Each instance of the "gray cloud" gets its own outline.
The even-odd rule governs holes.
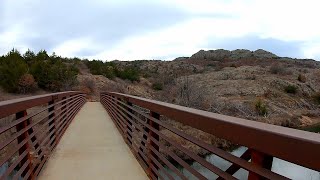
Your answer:
[[[121,50],[123,40],[133,37],[144,37],[145,34],[161,30],[183,22],[199,18],[208,19],[212,18],[221,20],[230,19],[237,19],[236,14],[228,13],[223,14],[207,12],[208,13],[196,12],[191,12],[184,9],[160,2],[161,0],[156,1],[138,0],[134,1],[128,0],[109,0],[104,2],[97,0],[80,0],[76,1],[68,0],[21,0],[17,1],[9,0],[0,0],[0,53],[6,53],[5,51],[14,47],[22,49],[29,48],[36,51],[43,49],[51,52],[64,43],[72,41],[75,48],[78,48],[76,42],[88,41],[88,46],[80,44],[79,52],[73,49],[72,55],[82,57],[92,57],[114,48]],[[253,35],[237,38],[231,38],[223,39],[219,38],[209,39],[205,46],[208,50],[213,48],[236,49],[240,48],[254,50],[261,48],[273,52],[280,56],[301,57],[305,56],[300,48],[304,48],[306,42],[298,42],[292,41],[288,42],[276,39],[270,38],[265,39],[259,38],[259,34],[251,34]],[[147,58],[158,59],[169,59],[181,56],[187,56],[191,54],[179,54],[179,52],[168,52],[169,55],[162,55],[163,51],[157,54],[157,43],[161,44],[162,39],[155,38],[157,42],[148,50],[155,55]],[[197,24],[198,27],[187,29],[182,29],[173,33],[169,38],[175,39],[180,34],[187,34],[182,31],[195,31],[201,27]],[[202,42],[190,42],[185,37],[185,43],[191,43],[192,49],[198,48]],[[142,48],[149,45],[140,46],[138,42],[136,47],[126,47],[133,51],[137,48]],[[178,46],[183,46],[184,42],[177,42]],[[142,53],[135,56],[144,57]],[[200,38],[202,34],[197,34]],[[123,50],[125,55],[127,50]],[[181,53],[186,51],[180,50]],[[164,37],[163,41],[167,41]]]
[[[101,5],[90,1],[74,1],[59,0],[55,1],[31,1],[27,3],[21,3],[21,7],[17,1],[15,10],[11,9],[11,13],[6,15],[6,28],[18,23],[23,24],[23,36],[20,41],[22,41],[26,44],[35,49],[46,49],[50,51],[53,47],[71,39],[86,37],[92,38],[94,42],[103,44],[103,48],[109,48],[119,42],[126,37],[144,33],[154,29],[163,28],[184,20],[189,16],[179,9],[169,7],[163,4],[147,2],[141,3],[129,3],[121,4],[110,3]]]
[[[0,35],[4,30],[4,23],[1,23],[2,22],[4,22],[4,2],[0,1],[0,31]]]
[[[77,53],[77,56],[80,57],[88,57],[96,55],[98,52],[99,54],[99,50],[97,49],[92,49],[94,48],[90,49],[83,49]]]
[[[272,52],[277,55],[280,56],[294,57],[299,58],[303,57],[303,53],[300,48],[303,43],[303,42],[284,41],[276,39],[270,38],[260,38],[256,36],[244,36],[246,37],[237,38],[217,39],[219,40],[215,39],[210,40],[208,44],[207,43],[208,48],[213,47],[232,50],[237,49],[247,49],[251,50],[262,49]]]
[[[32,49],[34,51],[38,51],[43,49],[48,50],[49,50],[55,47],[56,46],[55,41],[49,38],[43,37],[39,36],[41,37],[26,37],[21,39],[21,41],[26,42],[24,43],[28,44],[28,48]]]

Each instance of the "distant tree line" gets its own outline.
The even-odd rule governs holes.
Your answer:
[[[56,92],[57,91],[69,90],[77,84],[77,79],[76,77],[79,72],[78,65],[81,61],[89,68],[91,73],[95,75],[102,75],[110,79],[117,77],[126,80],[135,81],[139,81],[140,75],[140,71],[138,65],[122,66],[114,62],[105,62],[98,60],[88,61],[90,60],[82,60],[78,58],[66,58],[58,56],[54,53],[49,56],[45,50],[40,50],[37,54],[30,50],[28,50],[22,55],[17,49],[13,49],[5,55],[0,56],[0,85],[5,91],[13,93],[25,93],[34,91],[39,88],[44,90]]]
[[[87,66],[90,70],[91,73],[95,75],[102,75],[110,79],[112,79],[116,77],[126,80],[135,81],[139,81],[140,73],[141,75],[139,68],[135,66],[120,67],[120,66],[113,62],[103,62],[99,60],[95,60],[91,61],[85,61]]]
[[[16,49],[13,49],[5,55],[0,56],[0,86],[5,90],[9,92],[16,93],[24,93],[33,91],[38,88],[50,91],[55,91],[68,90],[77,83],[76,76],[79,71],[74,64],[80,59],[74,58],[75,59],[63,58],[55,55],[55,53],[49,56],[45,50],[41,50],[36,54],[29,50],[22,54]]]

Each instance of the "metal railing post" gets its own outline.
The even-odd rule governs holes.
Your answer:
[[[73,101],[73,98],[71,96],[67,96],[65,97],[66,99],[69,98],[71,99],[66,100],[66,110],[68,113],[71,105],[72,107],[72,103],[68,103]]]
[[[255,150],[251,150],[251,163],[252,163],[257,166],[262,167],[266,169],[271,170],[272,167],[273,157],[264,153]],[[265,180],[266,178],[260,176],[255,173],[251,172],[249,172],[248,179],[251,180]]]
[[[159,152],[159,146],[151,140],[151,136],[152,137],[158,141],[159,141],[159,135],[155,133],[151,130],[149,128],[148,135],[148,141],[147,148],[148,152],[147,153],[148,163],[149,167],[148,172],[153,172],[157,179],[158,178],[156,172],[154,172],[153,171],[151,167],[151,165],[155,167],[158,171],[159,167],[152,161],[151,155],[152,156],[156,159],[158,159],[156,154],[151,150],[151,146],[152,147],[158,152]],[[148,119],[147,122],[150,126],[157,130],[159,130],[159,124],[155,123],[155,122]],[[156,113],[157,112],[150,111],[150,115],[151,117],[159,120],[160,118],[160,114]],[[151,175],[150,176],[151,178]]]
[[[55,110],[56,108],[54,104],[57,102],[58,98],[57,96],[53,96],[51,101],[48,104],[48,106],[54,105],[48,109],[48,112],[51,113],[53,113],[48,116],[49,122],[51,118],[53,118],[50,123],[48,124],[49,128],[52,124],[54,126],[50,129],[49,130],[49,134],[53,131],[55,132],[50,136],[50,140],[55,139],[51,142],[50,146],[53,146],[54,142],[55,144],[57,134],[56,119],[55,114],[56,114]]]
[[[143,152],[144,154],[148,153],[144,151],[144,149],[146,146],[145,142],[142,140],[141,139],[140,144],[141,144],[139,148],[140,151],[138,151],[138,154],[140,157],[148,167],[149,167],[148,163],[144,160],[143,155],[139,152]],[[143,127],[143,130],[148,133],[149,131],[150,130],[146,127]],[[142,137],[147,143],[147,137],[144,133]]]
[[[117,113],[117,109],[121,111],[117,106],[121,106],[121,103],[118,101],[121,101],[121,98],[116,98],[115,100],[115,104],[114,113],[115,113],[118,118],[119,116],[119,121],[121,121],[119,125],[122,126],[121,124],[122,120],[122,119],[119,114],[117,114]],[[126,137],[126,133],[128,132],[123,132],[123,131],[122,129],[122,134],[125,139]]]
[[[128,131],[130,131],[132,135],[133,131],[132,126],[132,123],[128,120],[126,120],[129,125],[126,126],[127,134],[130,138],[127,138],[132,145],[132,137]],[[127,101],[126,100],[127,105],[130,106],[126,108],[128,111],[128,112],[133,113],[132,109],[130,108],[128,108],[133,106],[132,105],[132,103]],[[132,120],[132,116],[128,113],[126,113],[126,114],[130,120]]]
[[[65,100],[62,104],[62,108],[61,109],[64,113],[64,114],[60,119],[60,121],[64,121],[67,116],[68,108],[68,102],[71,100],[66,100],[68,97],[66,96],[61,99],[64,100]]]
[[[25,162],[30,161],[29,165],[27,167],[22,174],[23,177],[28,171],[32,169],[33,158],[30,152],[31,150],[31,148],[28,140],[19,150],[19,155],[21,155],[26,151],[28,152],[26,157],[23,158],[19,164],[19,167],[22,167]],[[16,125],[16,128],[17,132],[18,132],[26,128],[30,123],[30,119],[28,119]],[[18,144],[19,144],[26,139],[29,138],[28,130],[18,137],[17,138]],[[16,120],[17,120],[26,116],[27,116],[27,111],[25,110],[21,111],[16,113]],[[29,178],[27,179],[33,179],[34,177],[34,175],[32,171],[31,174]]]

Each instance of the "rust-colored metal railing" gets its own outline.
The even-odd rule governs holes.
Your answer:
[[[0,159],[0,166],[2,171],[0,174],[0,179],[35,179],[38,175],[44,164],[47,160],[49,156],[60,140],[62,136],[74,117],[86,101],[85,94],[73,91],[67,91],[69,92],[64,92],[35,96],[5,101],[0,102],[0,150],[1,154]]]
[[[273,156],[320,172],[320,134],[313,133],[257,122],[208,112],[166,103],[124,94],[109,92],[105,92],[101,94],[101,102],[108,112],[124,139],[143,168],[146,172],[150,179],[187,179],[181,171],[177,168],[177,164],[187,170],[197,179],[206,179],[206,177],[191,166],[171,149],[168,148],[168,144],[182,152],[205,168],[218,176],[218,179],[235,179],[234,174],[240,169],[248,170],[248,179],[288,179],[288,178],[271,171]],[[183,124],[213,135],[230,141],[234,143],[249,148],[239,157],[238,157],[192,136],[176,128],[161,120],[161,115]],[[231,163],[230,167],[225,170],[221,169],[195,153],[161,131],[163,128],[178,136],[214,154]]]

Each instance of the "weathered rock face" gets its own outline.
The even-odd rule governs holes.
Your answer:
[[[252,51],[244,49],[239,49],[231,51],[227,50],[219,49],[215,50],[207,50],[209,51],[201,50],[190,57],[193,59],[205,59],[218,60],[222,60],[226,58],[234,60],[246,58],[253,57],[261,59],[266,58],[274,58],[279,57],[274,54],[270,52],[261,49],[255,50],[257,51]]]
[[[266,51],[262,49],[259,49],[255,51],[254,50],[253,54],[255,57],[262,58],[277,58],[278,56],[270,52]]]
[[[238,59],[247,58],[252,56],[252,52],[250,50],[242,49],[236,49],[238,50],[231,51],[231,55],[230,58],[234,60]]]
[[[179,58],[175,58],[174,61],[179,60],[185,60],[189,58],[190,57],[177,57]]]
[[[230,57],[231,53],[230,51],[221,49],[217,49],[219,50],[209,50],[207,51],[201,50],[193,55],[192,54],[191,58],[196,59],[223,59],[227,57]]]

